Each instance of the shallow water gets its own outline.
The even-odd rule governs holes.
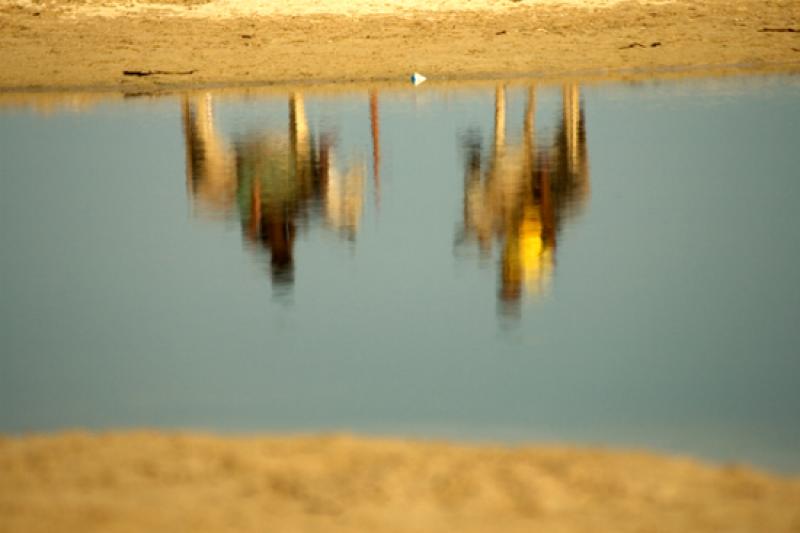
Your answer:
[[[0,334],[0,430],[7,432],[146,426],[242,431],[343,431],[512,442],[534,440],[655,448],[720,461],[744,461],[786,471],[800,472],[800,236],[800,144],[800,81],[796,76],[595,85],[478,84],[328,93],[229,92],[96,102],[91,104],[0,108]]]

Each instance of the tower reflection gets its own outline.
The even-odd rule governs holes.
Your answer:
[[[483,161],[483,148],[480,138],[470,137],[465,144],[466,166],[464,188],[464,232],[467,237],[475,240],[483,255],[489,255],[495,243],[500,247],[500,264],[499,297],[502,313],[517,316],[524,293],[534,296],[544,294],[551,285],[555,266],[559,232],[566,218],[578,212],[589,197],[589,179],[584,118],[578,85],[565,85],[562,89],[562,110],[556,134],[537,145],[535,121],[536,117],[536,93],[534,85],[528,88],[521,142],[513,143],[506,141],[506,90],[504,85],[497,85],[495,93],[495,105],[493,141],[487,161]]]
[[[326,224],[350,240],[354,239],[358,229],[362,212],[366,166],[363,161],[351,162],[343,173],[338,170],[332,133],[327,132],[315,138],[309,127],[302,93],[291,93],[288,99],[288,130],[269,128],[229,142],[219,133],[214,121],[215,116],[212,97],[209,93],[196,96],[183,96],[182,109],[186,149],[187,187],[196,210],[201,216],[226,217],[234,212],[238,215],[244,239],[268,253],[272,283],[279,286],[290,286],[294,280],[294,244],[298,230],[320,215]]]

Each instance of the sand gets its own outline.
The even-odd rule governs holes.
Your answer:
[[[344,436],[228,437],[181,433],[123,432],[102,434],[72,433],[0,439],[0,532],[209,532],[214,531],[323,532],[565,532],[787,532],[800,530],[800,479],[781,478],[744,467],[703,465],[692,460],[634,451],[610,451],[561,447],[510,448]]]
[[[584,78],[588,76],[726,69],[800,71],[800,32],[763,30],[800,30],[800,2],[793,0],[678,0],[673,2],[592,0],[287,0],[227,0],[162,2],[93,0],[0,0],[0,91],[35,89],[106,89],[137,93],[168,88],[234,84],[335,83],[403,80],[415,70],[432,80],[519,76]],[[123,75],[128,70],[163,73],[140,77]]]
[[[99,434],[70,433],[0,438],[0,532],[251,532],[554,532],[800,532],[800,480],[737,466],[710,466],[688,459],[635,451],[545,447],[516,448],[339,436],[228,437],[170,432],[115,432]],[[648,76],[673,72],[800,71],[800,33],[786,30],[800,29],[800,3],[796,0],[679,0],[674,2],[590,0],[296,0],[280,1],[228,0],[164,2],[88,0],[0,0],[0,93],[10,105],[27,100],[19,91],[39,90],[46,110],[59,90],[109,90],[118,95],[205,86],[232,85],[399,82],[417,70],[436,83],[446,80],[505,77],[567,78]],[[92,96],[68,96],[73,107],[92,105]],[[126,76],[125,70],[161,71],[147,76]]]

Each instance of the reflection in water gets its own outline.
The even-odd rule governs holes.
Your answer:
[[[488,162],[483,163],[481,140],[477,135],[469,136],[465,144],[466,162],[464,204],[464,235],[475,239],[482,253],[488,256],[496,239],[501,247],[499,296],[504,314],[517,315],[523,291],[533,295],[542,294],[549,288],[554,270],[558,233],[566,216],[576,212],[588,198],[589,184],[585,130],[578,86],[569,84],[563,87],[560,125],[554,137],[538,147],[535,136],[535,88],[531,86],[528,92],[521,143],[513,144],[506,140],[506,94],[504,85],[497,85],[495,99],[494,140]]]
[[[294,277],[294,243],[298,228],[305,228],[316,215],[346,239],[355,240],[363,208],[366,166],[363,160],[346,166],[344,173],[338,170],[332,132],[327,131],[315,136],[309,127],[302,94],[292,92],[288,99],[288,129],[269,128],[228,141],[215,125],[213,103],[210,93],[183,98],[183,115],[187,154],[187,186],[199,214],[215,217],[238,213],[244,239],[269,253],[272,282],[290,286]],[[587,199],[589,186],[585,130],[578,86],[566,84],[562,91],[562,111],[556,132],[538,146],[535,133],[536,95],[533,85],[528,90],[521,141],[511,143],[506,136],[506,88],[501,84],[496,88],[493,143],[486,158],[479,135],[467,138],[464,204],[464,236],[474,239],[485,256],[491,253],[495,240],[500,248],[500,299],[504,313],[516,315],[524,293],[535,295],[546,292],[553,276],[557,238],[563,219],[576,211]],[[369,93],[373,178],[376,206],[380,201],[380,134],[377,90]]]
[[[373,181],[375,193],[375,203],[379,206],[380,200],[380,145],[379,140],[380,136],[379,119],[378,91],[374,89],[369,92],[370,100],[370,117],[373,163]]]
[[[666,449],[726,462],[748,461],[800,472],[799,330],[794,326],[800,313],[800,242],[791,232],[800,225],[797,137],[800,77],[712,82],[695,80],[638,87],[611,85],[581,90],[587,122],[610,138],[602,146],[615,175],[592,158],[592,217],[574,214],[588,207],[587,142],[577,87],[562,91],[507,84],[506,89],[436,86],[336,98],[304,99],[253,89],[241,98],[258,98],[256,105],[231,105],[194,93],[182,99],[186,153],[172,153],[177,124],[172,97],[103,103],[78,117],[62,112],[50,118],[24,108],[0,112],[0,338],[0,430],[15,433],[76,427],[143,426],[202,428],[239,432],[348,430],[422,437],[504,441],[557,440]],[[270,271],[292,273],[301,289],[282,301],[264,301]],[[351,147],[380,172],[361,181],[357,170],[345,172]],[[375,179],[381,182],[380,224],[371,225],[375,207],[359,201]],[[523,313],[514,332],[503,329],[510,321],[486,319],[487,308]],[[483,140],[456,147],[462,125],[479,124]],[[464,255],[451,257],[454,224],[465,234]],[[489,269],[480,270],[468,256],[484,248]],[[205,220],[182,220],[187,204]],[[354,247],[339,235],[356,235],[359,253],[347,254]],[[259,259],[253,276],[235,275],[254,261]],[[536,302],[532,293],[548,290],[555,297]],[[175,163],[186,166],[187,176],[174,176]]]
[[[247,135],[229,145],[215,127],[212,97],[208,94],[183,99],[184,132],[187,151],[187,184],[192,198],[200,213],[212,216],[226,215],[234,210],[238,213],[244,237],[249,242],[257,244],[270,254],[270,269],[273,283],[290,286],[294,277],[293,247],[298,225],[304,228],[311,215],[322,212],[327,225],[353,241],[359,226],[363,202],[365,165],[362,161],[349,165],[345,172],[339,173],[331,133],[325,132],[316,140],[309,129],[302,94],[294,93],[289,96],[289,132],[271,129]]]

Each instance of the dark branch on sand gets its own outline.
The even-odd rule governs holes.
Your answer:
[[[152,70],[124,70],[123,73],[124,76],[130,76],[141,77],[155,75],[190,75],[196,72],[196,70],[182,71],[153,70]]]

